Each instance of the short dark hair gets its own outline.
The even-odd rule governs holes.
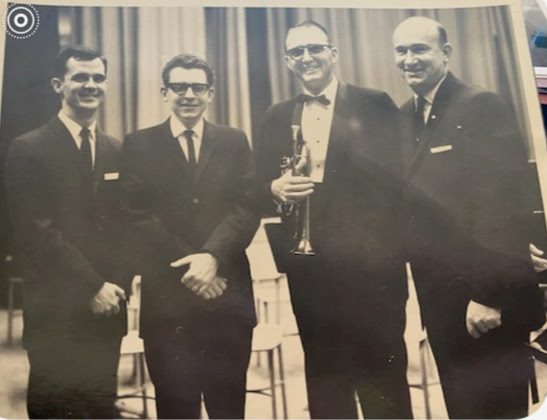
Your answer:
[[[314,27],[318,29],[326,35],[329,45],[331,42],[330,37],[328,32],[326,28],[324,26],[313,20],[306,20],[301,22],[300,22],[295,25],[291,26],[287,31],[287,36],[292,29],[295,29],[301,27]]]
[[[91,61],[99,58],[103,63],[105,70],[105,75],[107,70],[107,60],[97,51],[91,48],[83,46],[69,46],[62,49],[57,56],[55,60],[55,69],[54,67],[55,76],[62,79],[67,71],[67,65],[66,65],[70,58],[73,58],[78,61]]]
[[[214,83],[215,79],[215,73],[212,67],[204,60],[194,55],[188,54],[179,54],[168,61],[164,66],[162,70],[162,81],[165,88],[169,82],[170,71],[178,67],[189,69],[202,69],[206,74],[207,82],[211,87]]]

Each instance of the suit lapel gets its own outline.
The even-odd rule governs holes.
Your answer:
[[[96,130],[95,151],[95,158],[93,176],[93,183],[94,191],[96,192],[99,184],[103,178],[106,156],[107,158],[108,149],[107,140],[104,135],[100,130]]]
[[[66,176],[78,176],[82,182],[85,180],[86,176],[83,172],[79,163],[80,157],[80,152],[72,136],[66,127],[58,117],[53,118],[48,125],[48,129],[51,133],[51,137],[54,141],[55,153],[58,159],[63,160],[68,172],[67,172]]]
[[[200,148],[199,155],[198,164],[195,176],[194,182],[197,182],[203,173],[206,166],[214,150],[215,146],[217,142],[215,130],[213,125],[206,120],[204,123],[203,135]]]
[[[413,136],[407,141],[415,143],[417,136],[421,140],[414,153],[410,163],[408,175],[409,177],[413,176],[421,165],[428,153],[432,140],[435,136],[434,133],[439,123],[450,100],[456,81],[453,75],[449,72],[445,79],[441,84],[434,99],[428,120],[420,134],[413,132]],[[414,102],[412,98],[404,107],[404,112],[408,119],[408,121],[412,120],[414,109]],[[407,144],[407,150],[412,148],[415,144]]]
[[[173,137],[170,127],[169,120],[168,118],[165,122],[158,127],[157,135],[157,139],[153,140],[157,142],[158,151],[158,155],[162,157],[163,162],[164,160],[165,165],[175,167],[174,171],[186,173],[188,165],[187,160],[177,138]]]
[[[348,124],[348,116],[351,110],[349,105],[347,89],[347,85],[341,82],[339,82],[333,113],[332,122],[329,137],[329,141],[325,166],[324,182],[326,182],[333,169],[336,170],[335,165],[336,162],[347,162],[341,154],[344,154],[347,150],[346,144],[347,140]]]

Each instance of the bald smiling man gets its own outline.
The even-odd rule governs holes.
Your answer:
[[[528,242],[533,236],[530,198],[538,193],[527,188],[537,184],[530,176],[521,135],[513,111],[498,95],[470,85],[454,76],[448,69],[453,49],[444,27],[434,20],[422,17],[412,17],[402,22],[393,33],[395,60],[413,95],[401,108],[406,136],[403,148],[405,158],[407,227],[406,242],[423,317],[437,364],[450,418],[518,418],[527,416],[527,388],[531,366],[524,346],[530,330],[542,325],[544,318],[535,277],[528,253]]]

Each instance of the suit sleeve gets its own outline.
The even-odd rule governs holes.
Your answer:
[[[238,260],[241,254],[250,243],[258,227],[259,219],[257,205],[254,199],[254,192],[255,174],[252,154],[245,135],[241,134],[236,143],[236,147],[231,156],[235,161],[236,178],[230,183],[233,187],[232,194],[232,205],[224,218],[216,227],[204,245],[202,250],[214,254],[223,264],[229,264],[235,260]]]
[[[132,262],[136,270],[141,273],[152,266],[156,269],[169,269],[169,263],[197,251],[181,238],[168,231],[155,211],[153,193],[144,168],[147,168],[147,152],[131,134],[125,138],[122,150],[120,164],[121,198],[121,210],[131,231],[128,235],[133,258]]]
[[[256,198],[259,210],[265,216],[276,216],[276,207],[271,189],[271,183],[281,175],[280,171],[281,157],[278,150],[281,139],[276,139],[276,133],[278,133],[283,125],[276,116],[275,108],[270,108],[267,112],[262,123],[258,140],[254,147],[254,151],[256,171],[256,182],[255,186],[256,192]]]
[[[471,283],[474,300],[489,306],[514,307],[517,301],[527,303],[523,293],[534,299],[534,290],[538,289],[529,256],[528,244],[533,238],[533,226],[532,209],[539,193],[536,189],[537,184],[527,162],[522,138],[513,113],[500,97],[491,93],[484,93],[476,97],[467,110],[468,122],[465,127],[468,141],[467,145],[469,161],[469,194],[471,194],[469,213],[471,217],[470,229],[472,239],[478,246],[478,251],[470,257],[474,259]]]
[[[54,280],[65,278],[70,278],[70,287],[66,289],[67,295],[72,290],[72,286],[76,286],[79,290],[73,296],[87,296],[90,300],[105,281],[77,246],[72,243],[55,225],[52,218],[44,204],[48,201],[45,176],[39,172],[41,158],[36,151],[36,146],[22,139],[17,139],[12,143],[6,162],[6,188],[9,208],[15,236],[16,243],[24,260],[25,269],[30,270],[34,273],[49,272],[60,270],[59,275]],[[49,279],[39,275],[35,277],[44,281]]]

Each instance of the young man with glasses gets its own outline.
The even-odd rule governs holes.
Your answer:
[[[240,130],[211,123],[202,117],[214,94],[214,72],[206,62],[192,55],[181,54],[170,60],[163,68],[161,94],[171,110],[170,118],[159,125],[138,131],[125,137],[122,155],[122,208],[131,222],[135,236],[133,250],[142,278],[142,304],[141,329],[149,372],[155,387],[158,418],[199,418],[202,396],[210,418],[244,418],[246,373],[250,356],[252,330],[256,322],[248,261],[244,252],[258,227],[258,218],[251,209],[254,173],[250,148],[245,134]]]
[[[116,418],[114,404],[117,388],[117,372],[121,339],[126,330],[125,291],[131,278],[122,254],[124,248],[122,220],[119,209],[118,162],[120,143],[97,128],[97,116],[106,92],[106,60],[95,51],[84,47],[68,47],[58,54],[51,86],[61,99],[61,108],[57,115],[45,125],[14,140],[10,146],[6,171],[6,188],[17,248],[16,255],[24,275],[24,323],[23,342],[28,354],[30,369],[27,397],[27,410],[30,418]]]
[[[338,80],[332,69],[339,56],[325,29],[314,21],[306,21],[288,29],[285,45],[285,60],[288,67],[303,85],[304,93],[287,101],[272,106],[266,113],[256,151],[259,201],[266,212],[310,198],[310,237],[315,256],[291,255],[295,211],[283,220],[287,229],[283,240],[272,246],[284,250],[291,300],[304,350],[309,409],[312,418],[357,418],[355,394],[358,394],[366,418],[412,418],[406,372],[407,361],[403,335],[407,286],[400,237],[399,213],[402,206],[400,144],[397,107],[385,93],[349,85]],[[290,171],[280,176],[280,162],[292,154],[292,125],[300,128],[308,153],[309,176],[293,176]]]

